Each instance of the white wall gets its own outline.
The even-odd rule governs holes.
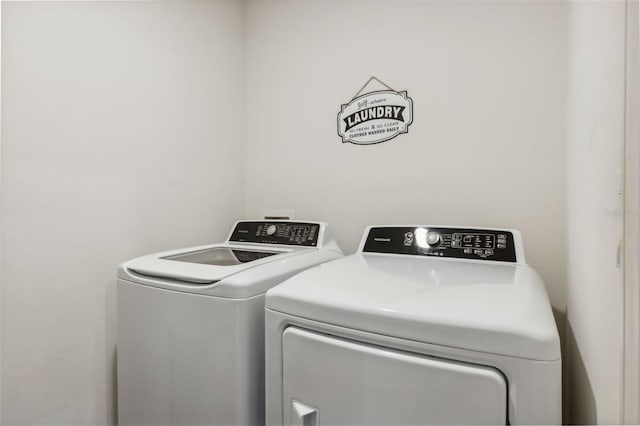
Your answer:
[[[246,216],[257,216],[263,208],[295,208],[297,217],[328,220],[345,252],[354,252],[365,225],[380,223],[420,223],[509,227],[522,230],[529,260],[545,277],[555,309],[565,311],[565,192],[566,8],[565,2],[443,1],[253,1],[247,2],[246,33],[247,155]],[[414,104],[414,121],[408,133],[386,143],[370,146],[343,145],[336,132],[336,115],[372,74],[398,90],[406,89]]]
[[[640,5],[638,1],[628,1],[626,12],[625,120],[624,163],[624,231],[623,235],[624,243],[623,273],[624,279],[624,353],[623,373],[624,390],[623,407],[624,414],[622,419],[625,424],[640,424],[640,257]]]
[[[621,290],[615,255],[619,227],[618,170],[622,132],[624,13],[623,2],[381,1],[300,0],[192,1],[173,2],[2,2],[2,329],[2,424],[101,424],[115,421],[115,264],[143,253],[221,239],[236,216],[255,217],[264,209],[296,209],[297,217],[329,220],[344,251],[354,251],[365,225],[373,223],[438,223],[519,228],[523,233],[529,262],[537,267],[547,282],[554,308],[561,315],[568,300],[570,395],[574,422],[620,422]],[[375,146],[342,145],[336,131],[336,113],[372,74],[397,89],[407,89],[414,102],[414,121],[408,134]]]
[[[2,2],[2,409],[2,424],[101,424],[114,422],[115,288],[116,264],[129,258],[158,250],[203,243],[224,238],[233,221],[241,214],[243,178],[241,153],[243,140],[242,25],[242,3],[230,0],[202,2]]]
[[[621,271],[616,265],[617,249],[621,236],[621,172],[624,129],[625,5],[624,1],[609,1],[589,2],[577,1],[570,4],[568,25],[569,55],[568,135],[567,238],[569,242],[568,271],[567,333],[569,352],[565,364],[569,369],[569,396],[571,420],[579,424],[621,423],[622,359],[623,312]]]

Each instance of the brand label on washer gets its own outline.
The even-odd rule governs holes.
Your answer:
[[[390,90],[372,92],[356,97],[350,102],[341,106],[341,110],[338,114],[338,133],[342,138],[343,143],[348,142],[361,145],[375,144],[393,139],[400,134],[408,132],[408,128],[413,120],[413,106],[412,99],[408,97],[406,91],[398,92]]]

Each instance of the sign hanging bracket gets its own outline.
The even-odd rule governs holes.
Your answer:
[[[351,99],[352,100],[359,96],[363,91],[369,84],[370,82],[374,80],[376,81],[387,88],[392,91],[396,91],[394,89],[376,77],[372,75],[369,79],[360,89]]]

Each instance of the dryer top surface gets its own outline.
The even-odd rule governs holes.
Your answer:
[[[537,272],[526,265],[388,254],[370,253],[358,253],[316,267],[301,273],[267,292],[266,309],[339,326],[415,341],[489,353],[538,360],[556,360],[560,358],[559,338],[544,284]]]

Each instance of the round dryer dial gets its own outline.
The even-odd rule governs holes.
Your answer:
[[[442,241],[442,239],[439,233],[435,232],[428,232],[426,236],[426,240],[427,244],[431,247],[435,247],[439,245]]]

